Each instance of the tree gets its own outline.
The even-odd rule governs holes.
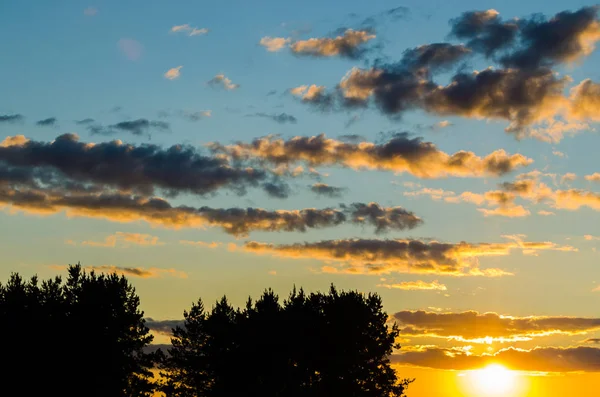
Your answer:
[[[252,395],[268,397],[335,397],[339,396],[360,397],[402,396],[411,380],[399,380],[388,358],[394,348],[400,348],[395,342],[399,332],[396,326],[388,326],[380,297],[374,294],[365,295],[354,291],[339,292],[332,286],[328,294],[318,293],[307,294],[294,290],[282,305],[274,291],[268,290],[254,303],[249,299],[244,309],[234,310],[224,297],[206,314],[201,300],[194,304],[189,312],[184,312],[184,325],[173,330],[172,346],[161,364],[163,383],[162,389],[168,397],[219,397],[243,395]]]
[[[57,278],[39,283],[36,276],[26,282],[17,274],[13,274],[5,286],[0,284],[0,310],[1,338],[9,346],[3,353],[3,377],[5,390],[19,390],[18,395],[31,396],[41,395],[134,397],[149,396],[153,393],[152,374],[153,356],[144,353],[143,350],[153,339],[144,323],[143,314],[139,309],[139,300],[134,289],[123,276],[87,273],[78,265],[69,267],[67,280],[64,284]]]

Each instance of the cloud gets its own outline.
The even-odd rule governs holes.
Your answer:
[[[520,31],[520,43],[514,52],[502,57],[501,62],[507,67],[536,68],[542,65],[552,65],[557,63],[574,62],[583,57],[588,55],[594,50],[596,41],[600,40],[600,23],[598,19],[598,6],[588,6],[574,12],[564,11],[556,14],[549,20],[543,17],[537,16],[530,19],[523,19],[519,21]]]
[[[190,36],[204,35],[208,33],[210,29],[204,28],[200,28],[192,27],[188,24],[184,24],[182,25],[176,25],[171,28],[171,32],[174,33],[187,33],[189,37]]]
[[[592,182],[600,182],[600,173],[597,172],[590,175],[587,175],[583,178],[585,178],[585,180]]]
[[[268,114],[260,112],[251,115],[249,116],[259,117],[269,119],[277,123],[282,124],[288,123],[295,124],[297,123],[297,118],[292,115],[286,113],[274,114]]]
[[[107,236],[102,242],[90,241],[83,241],[80,245],[96,247],[116,247],[118,242],[122,247],[128,247],[130,244],[142,246],[153,246],[164,245],[164,243],[160,242],[158,237],[147,234],[134,233],[116,232],[115,234]]]
[[[76,124],[79,125],[87,125],[95,122],[95,120],[91,118],[86,118],[84,119],[75,121]]]
[[[395,118],[411,110],[421,110],[440,116],[461,116],[466,118],[508,121],[506,132],[514,134],[517,138],[532,137],[549,142],[558,142],[565,134],[591,128],[586,123],[576,122],[577,119],[593,119],[597,117],[599,87],[591,81],[585,81],[573,90],[570,98],[563,94],[571,79],[567,76],[560,77],[552,68],[556,64],[575,61],[591,52],[600,36],[600,23],[597,16],[598,7],[586,7],[574,12],[564,11],[549,19],[538,16],[505,22],[501,20],[495,10],[468,12],[451,22],[452,28],[451,36],[467,41],[467,46],[448,43],[433,43],[407,50],[398,62],[386,64],[377,60],[370,69],[352,68],[334,89],[328,90],[321,86],[301,86],[291,91],[303,101],[321,110],[348,110],[374,105],[383,113]],[[448,84],[444,85],[435,82],[433,77],[436,72],[454,67],[473,52],[482,52],[500,64],[500,68],[491,67],[470,73],[459,67]],[[538,124],[547,126],[535,129]]]
[[[7,148],[15,146],[16,147],[20,147],[24,145],[28,142],[29,142],[29,139],[22,135],[17,135],[15,136],[9,136],[5,138],[1,143],[0,141],[0,148]]]
[[[184,323],[184,320],[156,320],[152,318],[145,318],[145,325],[149,328],[151,332],[161,335],[170,336],[172,335],[172,329],[179,327],[183,327]]]
[[[57,119],[53,117],[49,118],[48,118],[40,120],[36,122],[36,125],[42,127],[52,127],[57,125]]]
[[[585,343],[600,344],[600,338],[589,338],[591,339],[587,339],[583,342]]]
[[[339,263],[338,267],[328,266],[332,271],[356,274],[376,274],[397,273],[436,274],[448,276],[478,276],[497,277],[513,274],[504,270],[492,268],[480,269],[478,259],[487,256],[507,256],[515,249],[531,255],[543,250],[564,251],[577,251],[573,247],[560,245],[550,242],[540,242],[510,241],[502,243],[445,243],[434,241],[424,241],[408,239],[342,239],[290,244],[271,244],[252,241],[246,243],[242,248],[245,251],[257,254],[269,254],[277,257],[298,259],[302,258],[323,261],[329,263]]]
[[[385,233],[391,230],[399,230],[412,229],[422,224],[424,221],[413,213],[401,207],[382,207],[378,204],[372,202],[368,204],[358,203],[354,203],[348,206],[343,207],[349,215],[352,222],[356,224],[367,224],[375,226],[375,233]]]
[[[555,150],[551,152],[553,153],[552,154],[557,157],[563,158],[567,157],[566,154],[560,151],[556,150]]]
[[[592,241],[596,240],[600,241],[600,237],[596,237],[591,235],[584,235],[584,239],[588,241]]]
[[[24,116],[20,114],[13,114],[9,115],[0,115],[0,123],[14,123],[21,122],[24,120]]]
[[[180,112],[181,116],[189,121],[195,122],[199,121],[203,119],[212,117],[212,111],[210,110],[206,110],[202,111],[197,111],[193,112],[189,111],[184,111]]]
[[[197,241],[181,240],[178,242],[182,245],[195,246],[210,248],[214,249],[219,247],[223,244],[219,242],[211,242]]]
[[[538,210],[538,214],[542,216],[550,216],[557,215],[553,212],[544,210],[540,210],[539,212]]]
[[[573,173],[566,173],[561,177],[560,182],[560,184],[568,184],[576,180],[577,179],[577,175]]]
[[[123,275],[128,277],[149,278],[162,278],[163,276],[167,276],[184,279],[188,277],[187,273],[171,268],[166,269],[153,267],[149,268],[135,267],[125,267],[110,265],[101,265],[99,266],[85,266],[84,269],[89,271],[93,271],[103,273],[114,273]],[[58,270],[63,270],[67,269],[67,266],[52,266],[53,269]]]
[[[491,9],[484,11],[474,11],[464,12],[461,16],[450,21],[452,27],[450,36],[460,39],[468,39],[467,46],[477,51],[483,53],[489,57],[499,50],[505,48],[513,43],[518,33],[519,27],[515,21],[503,22],[496,10]]]
[[[301,162],[314,166],[328,166],[337,165],[358,170],[368,169],[373,170],[385,170],[397,173],[408,173],[421,178],[468,177],[478,177],[503,175],[521,167],[531,164],[532,160],[520,154],[509,155],[503,150],[498,150],[482,158],[472,152],[460,151],[450,155],[441,151],[431,142],[423,142],[421,138],[409,138],[408,134],[396,134],[387,143],[377,144],[368,142],[350,143],[327,138],[322,134],[317,136],[298,136],[285,140],[269,136],[256,139],[250,143],[239,142],[233,145],[225,146],[215,143],[209,145],[213,152],[227,154],[234,159],[256,160],[277,165],[290,165]]]
[[[364,53],[362,46],[366,42],[375,38],[376,36],[368,31],[347,29],[342,36],[338,36],[334,38],[311,38],[307,40],[301,40],[293,42],[290,46],[291,51],[296,55],[301,56],[326,57],[339,56],[352,59],[360,58]]]
[[[323,110],[329,109],[333,104],[334,97],[330,94],[326,93],[326,88],[322,86],[313,85],[304,85],[300,86],[290,89],[290,93],[295,96],[299,97],[303,102],[312,104],[319,107]]]
[[[403,69],[428,73],[432,71],[444,70],[454,65],[458,62],[464,59],[472,53],[470,49],[462,45],[455,45],[448,43],[431,43],[433,44],[422,45],[415,48],[404,51],[403,56],[399,64],[393,65],[387,67],[399,66]]]
[[[180,69],[184,66],[178,66],[168,70],[164,75],[164,77],[170,80],[173,80],[178,78],[179,76],[180,78]]]
[[[281,50],[287,46],[291,42],[291,38],[276,37],[272,37],[266,36],[260,39],[259,44],[266,48],[270,52],[277,52]]]
[[[600,212],[600,194],[580,189],[554,190],[544,183],[536,181],[540,172],[533,172],[529,174],[523,174],[517,177],[517,182],[505,182],[500,185],[501,190],[489,191],[481,194],[467,191],[458,195],[454,192],[424,188],[420,190],[403,193],[407,196],[417,196],[426,195],[435,200],[443,200],[450,203],[469,202],[479,206],[485,205],[499,208],[487,209],[477,209],[486,216],[499,215],[513,217],[525,216],[529,215],[529,211],[521,205],[517,205],[514,201],[518,198],[537,204],[544,204],[553,209],[577,210],[583,207],[587,207]],[[541,211],[541,215],[551,215],[555,214],[548,211]],[[548,176],[556,177],[555,173]],[[573,178],[567,174],[567,179]]]
[[[44,179],[59,184],[68,180],[83,183],[89,183],[104,189],[113,188],[125,191],[132,190],[149,196],[159,189],[171,195],[182,193],[189,193],[203,195],[225,187],[243,195],[246,187],[257,186],[268,178],[267,172],[245,166],[235,167],[222,157],[205,156],[191,146],[175,145],[168,148],[148,144],[139,146],[123,143],[118,140],[96,144],[81,142],[77,136],[72,134],[59,135],[53,142],[33,141],[18,136],[4,141],[12,144],[0,146],[0,170],[4,164],[14,167],[22,167],[29,170],[35,169],[45,171]],[[139,128],[150,123],[146,121],[125,125],[121,124],[121,128]]]
[[[332,198],[338,198],[342,196],[342,193],[347,189],[338,187],[332,186],[322,183],[315,183],[310,187],[311,191],[319,196],[324,196]]]
[[[487,354],[477,355],[457,349],[448,349],[435,347],[427,348],[417,351],[412,351],[399,354],[395,354],[390,357],[392,364],[398,364],[449,370],[466,370],[479,369],[491,364],[497,364],[502,365],[512,370],[539,372],[574,372],[578,371],[593,372],[600,372],[600,348],[581,347],[539,347],[529,350],[511,348],[503,349],[493,354]]]
[[[98,9],[94,7],[86,7],[88,8],[84,9],[83,14],[86,16],[93,16],[97,15],[98,11]]]
[[[138,136],[148,134],[152,131],[159,131],[163,132],[169,130],[169,124],[163,121],[153,121],[145,119],[138,119],[134,120],[130,120],[121,122],[105,127],[98,125],[92,125],[87,128],[91,134],[108,135],[113,135],[122,132],[127,132]]]
[[[440,313],[421,311],[400,311],[391,316],[397,322],[403,335],[444,338],[469,343],[485,343],[490,344],[494,342],[505,343],[519,341],[527,341],[535,338],[556,335],[583,335],[590,332],[600,330],[600,318],[571,317],[561,316],[536,316],[518,317],[501,315],[493,312],[481,313],[474,311]]]
[[[398,289],[411,291],[420,290],[425,290],[446,291],[447,287],[443,284],[440,284],[437,280],[430,283],[419,280],[418,281],[387,284],[381,284],[377,286],[390,289]]]
[[[142,55],[143,51],[143,47],[138,41],[128,38],[123,38],[118,41],[117,45],[120,51],[124,54],[126,58],[132,61],[138,60]]]
[[[100,191],[84,188],[78,185],[71,190],[51,188],[47,189],[31,188],[31,175],[15,172],[1,176],[10,183],[6,184],[0,178],[0,208],[4,207],[37,215],[49,215],[63,212],[68,216],[99,218],[122,223],[145,221],[152,225],[175,229],[191,227],[198,228],[208,226],[219,227],[226,233],[239,237],[243,237],[254,231],[285,232],[304,232],[308,229],[315,228],[333,227],[346,222],[361,225],[372,225],[380,232],[395,229],[400,230],[418,225],[417,216],[400,208],[382,208],[373,202],[368,205],[357,203],[338,209],[329,208],[321,209],[310,208],[298,210],[279,210],[271,211],[258,208],[224,208],[173,206],[167,201],[158,197],[142,197],[123,193]],[[88,242],[87,245],[115,247],[118,242],[148,245],[158,244],[158,239],[145,235],[133,235],[118,233],[102,242]],[[377,216],[370,213],[365,215],[365,208],[374,208],[381,213]],[[16,179],[12,183],[10,178]]]
[[[206,83],[214,87],[221,87],[225,89],[226,90],[234,90],[240,87],[240,85],[238,84],[233,84],[232,81],[223,74],[218,74]]]
[[[600,121],[600,84],[594,82],[589,79],[587,79],[571,89],[570,100],[571,98],[570,115],[578,119],[587,119],[595,121]]]

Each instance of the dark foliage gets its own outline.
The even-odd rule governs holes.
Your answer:
[[[205,311],[202,301],[193,304],[189,312],[184,312],[184,325],[173,329],[172,347],[164,357],[161,365],[163,381],[161,388],[167,397],[229,396],[294,397],[312,396],[327,397],[367,397],[402,396],[411,380],[399,380],[388,359],[394,348],[400,347],[394,342],[399,332],[395,325],[389,328],[379,295],[366,296],[357,292],[339,292],[332,286],[328,294],[319,293],[307,294],[294,290],[282,304],[271,290],[266,291],[254,304],[250,299],[244,309],[234,309],[225,297],[215,305],[210,312]]]
[[[143,314],[139,309],[139,299],[134,289],[124,277],[115,274],[107,275],[88,274],[78,265],[69,267],[65,283],[59,277],[41,282],[35,276],[26,282],[17,274],[12,274],[6,285],[0,284],[0,337],[4,344],[2,359],[2,390],[22,396],[103,397],[134,397],[151,396],[153,389],[151,369],[153,356],[143,353],[142,349],[152,341],[148,328],[144,325]]]

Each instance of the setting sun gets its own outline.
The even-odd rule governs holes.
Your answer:
[[[472,371],[472,379],[473,385],[478,392],[488,396],[503,396],[515,389],[516,383],[516,377],[515,373],[498,364],[492,364],[480,370]]]

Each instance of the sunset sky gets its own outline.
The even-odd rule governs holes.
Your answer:
[[[321,1],[104,0],[93,3],[66,1],[16,1],[0,6],[0,266],[0,281],[14,272],[46,278],[65,274],[66,265],[80,262],[84,268],[123,273],[134,283],[158,344],[169,341],[160,331],[200,297],[209,305],[224,294],[237,306],[271,286],[283,299],[295,285],[309,291],[325,290],[330,286],[381,294],[386,312],[400,325],[402,348],[391,357],[401,376],[418,378],[408,391],[408,397],[551,396],[597,397],[600,374],[600,169],[597,153],[600,123],[600,9],[586,1]],[[474,371],[496,363],[513,371],[508,390],[485,390]]]

